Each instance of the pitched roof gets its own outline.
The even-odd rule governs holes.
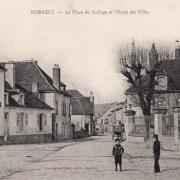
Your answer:
[[[11,86],[10,85],[6,80],[5,82],[5,90],[7,91],[8,90],[12,90]]]
[[[90,97],[81,97],[79,98],[73,98],[72,101],[72,114],[75,115],[93,115],[94,113],[94,102],[92,102],[90,101]]]
[[[111,108],[111,106],[115,104],[116,103],[105,103],[103,104],[95,104],[95,114],[98,118],[98,116],[104,114],[107,110]]]
[[[77,90],[67,90],[67,91],[71,96],[76,98],[79,97],[85,97]]]
[[[37,65],[40,70],[50,84],[53,86],[53,81],[51,77],[46,73],[44,73],[46,72]],[[60,86],[66,86],[61,80],[60,82]]]
[[[86,97],[81,94],[78,90],[67,90],[67,91],[72,97],[72,114],[75,115],[93,115],[94,113],[94,102],[92,102],[90,101],[90,97]]]
[[[13,91],[9,91],[9,104],[5,106],[11,106],[20,107],[31,108],[46,109],[54,109],[42,101],[30,92],[29,92],[24,88],[18,84],[15,84],[15,87],[20,90],[20,92],[24,94],[25,98],[25,100],[24,98],[25,102],[24,105],[21,105],[16,102],[13,98],[14,93]],[[10,89],[6,89],[7,92]],[[18,92],[15,93],[18,94]]]
[[[32,91],[32,82],[38,82],[39,91],[54,91],[62,94],[66,96],[70,96],[67,92],[59,90],[56,89],[53,85],[53,81],[51,77],[47,74],[38,66],[36,62],[32,61],[22,61],[20,62],[14,62],[15,64],[15,78],[16,82],[24,87],[29,91]],[[61,82],[61,86],[66,86],[65,84]]]
[[[46,79],[40,71],[38,67],[35,63],[36,62],[30,61],[23,61],[21,62],[15,62],[15,80],[18,84],[22,86],[29,91],[32,92],[32,82],[38,82],[40,92],[42,90],[52,91],[55,90],[47,81]]]

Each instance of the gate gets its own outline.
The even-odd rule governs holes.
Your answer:
[[[162,135],[167,136],[173,136],[174,134],[174,118],[173,114],[166,114],[168,115],[164,115],[162,118]]]

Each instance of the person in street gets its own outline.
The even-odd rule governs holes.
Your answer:
[[[119,163],[120,171],[122,171],[122,155],[124,152],[124,148],[121,146],[120,141],[121,140],[117,139],[115,141],[116,143],[114,147],[113,148],[112,154],[113,154],[115,162],[115,171],[117,171],[117,167]]]
[[[160,142],[158,138],[158,135],[155,134],[154,137],[153,151],[154,157],[154,171],[155,173],[159,173],[160,171],[159,161],[160,155]]]

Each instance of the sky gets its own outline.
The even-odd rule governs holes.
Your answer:
[[[15,60],[13,61],[36,59],[39,65],[51,76],[52,70],[54,64],[59,64],[61,68],[61,79],[66,84],[68,89],[77,89],[83,94],[87,96],[93,91],[96,103],[104,103],[124,101],[125,96],[124,92],[127,88],[127,84],[124,77],[119,72],[119,65],[117,55],[118,49],[125,45],[130,43],[133,39],[141,45],[146,46],[150,48],[152,43],[155,42],[157,46],[165,44],[173,49],[175,44],[175,40],[180,40],[180,25],[179,20],[180,4],[180,0],[86,0],[20,0],[0,0],[1,5],[0,8],[0,61],[4,61]],[[49,15],[35,14],[31,14],[32,10],[53,10],[54,14]],[[148,14],[139,14],[137,10],[142,10],[148,12]],[[128,14],[116,14],[117,10],[123,12],[128,12]],[[77,12],[83,12],[83,14],[72,13],[74,9]],[[65,11],[70,11],[71,14],[65,14]],[[86,10],[91,14],[84,14]],[[136,14],[130,14],[131,11],[136,12]],[[98,14],[100,10],[101,14]]]

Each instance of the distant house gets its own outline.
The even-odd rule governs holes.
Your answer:
[[[55,141],[66,139],[71,139],[72,137],[71,115],[70,111],[71,107],[71,97],[66,91],[66,86],[61,80],[61,75],[59,65],[55,65],[53,68],[53,79],[46,73],[41,69],[37,63],[37,61],[32,60],[30,61],[6,62],[0,64],[7,70],[6,77],[6,81],[9,83],[10,87],[16,86],[18,86],[21,93],[22,89],[32,94],[36,99],[47,105],[45,106],[53,108],[53,110],[51,113],[51,117],[50,122],[51,126],[49,128],[51,131],[52,140]],[[41,111],[37,111],[39,115],[38,116],[39,119],[45,119],[50,117],[49,115],[43,116]],[[41,125],[41,120],[38,120],[39,124],[39,130],[36,131],[41,131],[44,125],[48,121],[44,121],[44,124]],[[31,98],[29,98],[27,102],[28,103],[30,102]],[[32,102],[32,106],[35,103],[35,102]],[[20,119],[21,117],[23,115],[20,115]]]
[[[121,123],[125,124],[124,113],[125,108],[123,107],[125,107],[125,103],[123,102],[119,102],[117,103],[111,103],[108,109],[100,115],[97,117],[96,122],[96,127],[101,131],[107,132],[111,132],[113,131],[113,127],[115,124],[119,124],[120,121]]]
[[[78,131],[79,131],[82,129],[87,130],[89,133],[89,135],[93,135],[95,132],[94,112],[94,98],[92,93],[91,92],[90,97],[83,96],[79,91],[75,90],[67,90],[67,91],[72,97],[72,119],[71,117],[72,122],[75,126],[75,130]]]

